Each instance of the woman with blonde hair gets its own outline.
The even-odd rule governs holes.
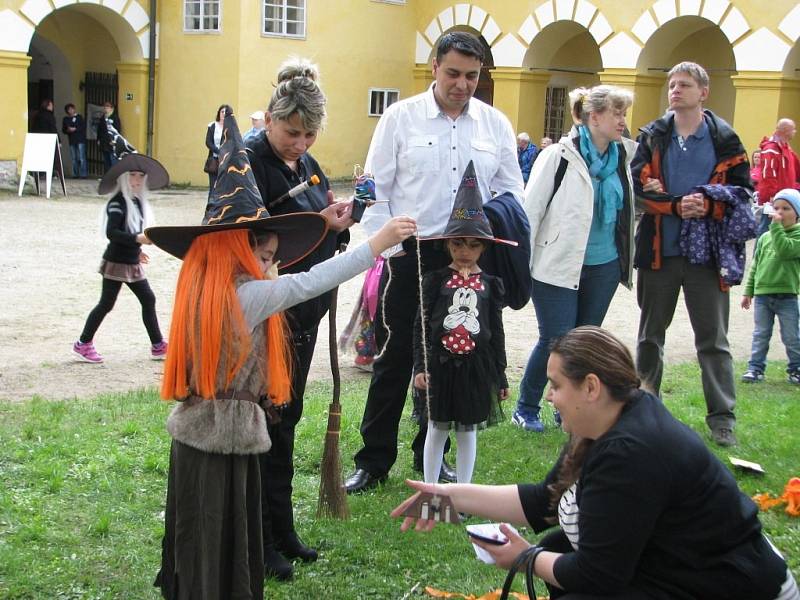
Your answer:
[[[326,98],[319,85],[319,72],[316,65],[305,59],[294,57],[287,60],[280,66],[275,87],[265,112],[266,130],[246,141],[255,179],[264,202],[271,215],[286,215],[303,211],[318,212],[333,204],[334,198],[328,179],[319,164],[309,152],[324,125],[326,117]],[[268,428],[273,445],[270,452],[261,456],[262,477],[271,481],[271,485],[263,490],[263,512],[265,555],[268,576],[282,580],[291,579],[293,572],[291,559],[298,558],[305,562],[317,560],[317,551],[304,543],[296,533],[292,502],[293,456],[295,428],[302,415],[304,394],[320,321],[330,307],[331,295],[326,292],[291,308],[287,313],[291,333],[294,368],[291,402],[277,411]],[[317,248],[301,261],[287,269],[288,273],[300,273],[333,256],[339,247],[349,241],[349,230],[332,228]],[[320,182],[291,198],[285,198],[286,191],[316,176]]]
[[[631,288],[634,226],[634,198],[630,166],[636,143],[622,136],[626,128],[626,115],[634,97],[629,91],[604,84],[588,89],[580,88],[570,92],[571,111],[575,126],[558,142],[542,150],[534,164],[523,202],[531,227],[531,273],[533,280],[532,297],[539,330],[539,338],[530,356],[521,382],[518,402],[512,421],[528,431],[542,432],[544,428],[539,416],[541,399],[547,381],[546,368],[551,341],[579,325],[601,325],[619,283]]]

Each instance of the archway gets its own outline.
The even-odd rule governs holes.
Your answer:
[[[702,65],[709,74],[711,91],[706,106],[728,122],[733,123],[736,95],[731,76],[736,75],[736,62],[733,50],[729,39],[716,23],[699,16],[680,16],[665,23],[652,33],[638,58],[637,68],[639,72],[655,75],[668,72],[672,66],[683,61],[692,61]],[[655,119],[667,106],[667,83],[665,78],[657,114],[651,115]]]
[[[532,71],[549,75],[544,102],[543,135],[556,141],[571,128],[572,122],[568,105],[568,91],[578,87],[590,87],[599,83],[598,73],[603,69],[602,58],[595,38],[588,29],[574,21],[560,20],[545,26],[533,39],[523,59],[523,67]]]

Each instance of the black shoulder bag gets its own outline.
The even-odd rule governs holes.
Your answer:
[[[537,557],[545,549],[539,546],[531,546],[520,553],[511,567],[505,580],[501,595],[499,600],[507,600],[509,596],[511,586],[518,571],[520,571],[524,565],[525,571],[527,594],[531,600],[536,600],[537,596],[535,584],[534,564]]]

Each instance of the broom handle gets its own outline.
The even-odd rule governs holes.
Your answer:
[[[331,301],[329,311],[329,350],[331,369],[333,381],[333,394],[332,405],[338,406],[340,403],[340,389],[341,385],[340,378],[336,329],[336,318],[338,295],[338,286],[331,291]],[[340,254],[346,250],[347,244],[342,242],[339,247]]]

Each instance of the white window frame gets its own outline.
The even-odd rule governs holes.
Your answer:
[[[380,117],[389,106],[400,99],[400,90],[396,88],[369,88],[368,99],[368,116],[373,117]],[[383,96],[382,109],[380,113],[376,113],[372,112],[373,98],[373,94],[377,93],[381,93]],[[387,100],[392,93],[396,95],[395,100],[391,103],[387,104]]]
[[[544,136],[549,137],[556,143],[565,130],[564,124],[568,112],[567,107],[568,97],[567,88],[563,86],[548,86],[546,90],[544,124]],[[562,101],[559,103],[553,96],[558,95]]]
[[[301,0],[303,4],[301,8],[303,13],[303,34],[291,34],[285,33],[287,24],[286,13],[287,8],[286,3],[287,0],[261,0],[261,35],[265,37],[274,37],[296,39],[306,39],[308,23],[308,0]],[[282,5],[283,11],[283,18],[280,22],[284,31],[283,33],[269,32],[265,31],[266,19],[266,14],[267,4],[274,6]],[[289,7],[292,8],[299,8],[301,7]],[[291,21],[295,23],[299,21]]]
[[[217,34],[222,32],[223,0],[200,0],[199,5],[201,9],[201,14],[199,17],[201,25],[201,29],[191,29],[187,28],[187,3],[189,2],[196,3],[196,0],[183,0],[183,32],[189,34]],[[203,28],[203,24],[204,20],[211,17],[204,14],[205,2],[216,2],[218,9],[218,13],[217,17],[218,25],[217,29],[207,29]],[[199,18],[193,16],[190,18]]]

